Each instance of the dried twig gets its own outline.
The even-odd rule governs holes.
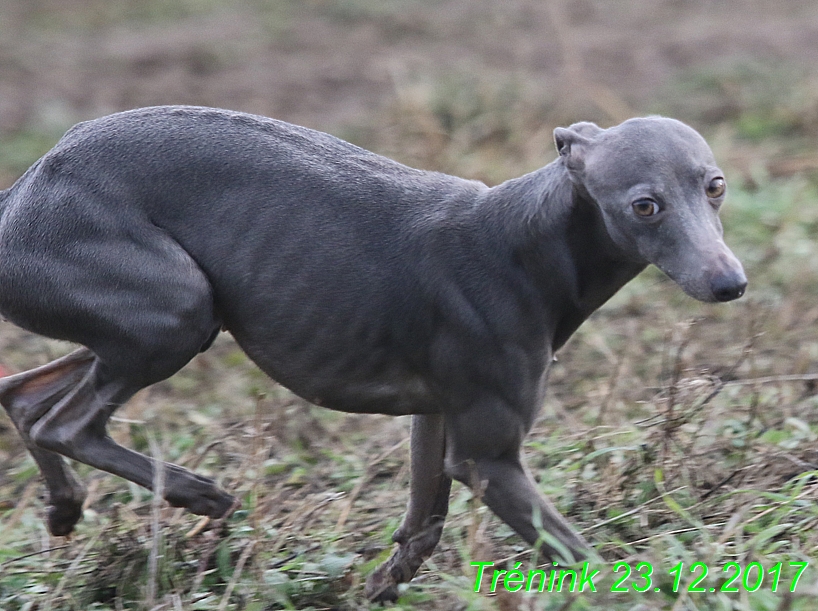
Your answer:
[[[254,538],[246,544],[237,562],[236,566],[219,605],[218,610],[223,611],[226,609],[233,591],[240,577],[244,567],[252,552],[257,542]]]
[[[374,467],[384,460],[407,443],[408,439],[403,439],[391,447],[369,462],[364,473],[359,478],[355,486],[348,496],[348,500],[342,510],[335,527],[335,531],[340,531],[343,527],[347,519],[353,505],[363,488],[372,478]]]
[[[0,571],[1,571],[10,564],[21,561],[30,557],[45,554],[50,554],[51,552],[69,548],[71,545],[62,545],[60,546],[56,546],[25,554],[5,561],[0,564]]]
[[[148,562],[148,575],[146,587],[146,604],[150,609],[155,606],[158,589],[158,570],[161,542],[161,529],[160,520],[163,501],[165,480],[165,465],[162,459],[162,451],[154,436],[148,430],[147,437],[153,460],[154,475],[153,480],[153,498],[151,504],[151,547]]]
[[[795,382],[803,382],[818,381],[818,373],[810,373],[806,374],[796,374],[768,376],[756,378],[740,379],[730,380],[723,382],[723,385],[758,385],[773,384]]]
[[[73,579],[80,565],[103,533],[104,532],[101,528],[95,534],[83,547],[80,552],[70,565],[63,575],[55,589],[49,597],[43,607],[44,611],[51,611],[54,602],[60,595],[68,582]]]
[[[630,350],[626,349],[621,352],[616,366],[609,379],[607,392],[601,403],[595,422],[595,426],[600,426],[603,422],[609,406],[615,395],[616,390],[626,362],[629,351]]]

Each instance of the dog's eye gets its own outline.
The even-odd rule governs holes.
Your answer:
[[[648,199],[642,199],[636,201],[632,204],[632,208],[637,215],[645,217],[652,216],[658,213],[660,209],[658,205],[655,201]]]
[[[717,177],[712,179],[707,187],[706,191],[708,198],[715,199],[721,197],[724,193],[726,189],[726,184],[724,179],[720,177]]]

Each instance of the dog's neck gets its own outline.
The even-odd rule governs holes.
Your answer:
[[[534,172],[506,182],[488,191],[484,201],[487,211],[493,209],[495,221],[501,224],[505,240],[509,243],[549,307],[549,317],[555,324],[551,341],[554,351],[562,346],[586,318],[647,266],[627,260],[620,252],[608,233],[597,204],[575,187],[560,158],[550,164]]]

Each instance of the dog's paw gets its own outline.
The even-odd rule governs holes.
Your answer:
[[[397,583],[392,575],[387,562],[378,567],[367,579],[365,587],[365,594],[368,600],[375,602],[393,602],[397,600],[399,596]]]
[[[63,500],[52,504],[47,508],[47,521],[48,529],[53,536],[69,536],[82,516],[82,511],[83,501]]]

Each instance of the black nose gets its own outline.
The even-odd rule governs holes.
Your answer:
[[[711,290],[716,300],[720,302],[727,302],[741,297],[745,292],[747,284],[747,280],[743,273],[736,273],[732,273],[719,275],[711,280]]]

